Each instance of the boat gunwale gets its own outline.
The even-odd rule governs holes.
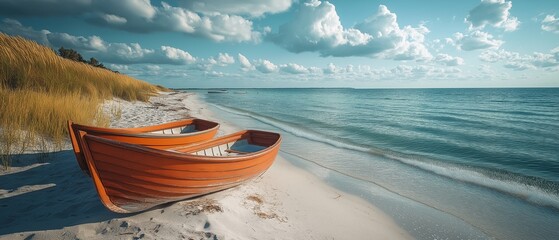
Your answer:
[[[112,135],[117,136],[136,137],[141,138],[177,138],[200,135],[209,132],[213,131],[219,128],[220,124],[216,122],[206,120],[197,118],[191,118],[157,125],[140,127],[132,128],[106,128],[100,127],[90,126],[74,123],[69,120],[69,124],[74,130],[83,131],[87,133],[100,134]],[[150,133],[150,131],[157,131],[179,127],[188,125],[195,124],[196,121],[200,121],[215,124],[213,127],[200,131],[191,132],[187,133],[176,134],[172,134]]]
[[[124,148],[144,154],[148,154],[154,156],[171,158],[175,160],[182,161],[187,160],[196,163],[206,163],[211,159],[212,163],[238,162],[251,160],[256,157],[264,155],[278,148],[282,140],[281,135],[277,133],[258,130],[245,130],[213,139],[187,145],[183,148],[190,148],[201,147],[205,145],[216,144],[211,147],[220,145],[224,143],[229,143],[242,138],[242,135],[252,132],[266,133],[272,135],[277,135],[277,139],[272,145],[268,146],[261,150],[245,154],[232,156],[211,156],[197,155],[190,153],[165,150],[157,149],[134,144],[127,143],[119,141],[88,134],[86,131],[82,138],[86,138],[89,141],[93,141],[118,147],[119,148]]]

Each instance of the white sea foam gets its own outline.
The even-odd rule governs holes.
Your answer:
[[[391,158],[409,165],[434,173],[438,175],[465,182],[489,188],[501,192],[512,195],[529,202],[539,205],[553,207],[559,209],[559,198],[556,194],[550,193],[538,187],[526,184],[516,181],[512,178],[509,180],[495,179],[478,172],[456,166],[443,166],[431,163],[400,157],[393,157]]]

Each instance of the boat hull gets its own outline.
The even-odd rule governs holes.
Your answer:
[[[88,134],[83,135],[85,158],[100,199],[105,206],[112,211],[122,213],[128,213],[146,210],[161,204],[186,199],[219,191],[239,185],[264,173],[273,163],[279,150],[281,139],[280,134],[260,131],[248,130],[192,145],[177,145],[171,150],[154,149],[138,145],[125,143]],[[241,142],[246,143],[244,148],[250,147],[257,150],[255,152],[233,153],[226,151],[233,151],[236,144]],[[208,149],[221,148],[222,152],[212,151]],[[205,151],[207,155],[199,154]]]

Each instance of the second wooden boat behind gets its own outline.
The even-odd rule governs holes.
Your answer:
[[[183,145],[190,144],[211,139],[215,136],[219,127],[218,123],[201,119],[192,118],[158,125],[134,128],[105,128],[82,125],[68,121],[68,128],[71,141],[77,161],[82,170],[89,176],[89,171],[82,152],[83,144],[79,133],[82,132],[87,134],[128,143],[137,144],[153,148],[164,149],[178,145]]]
[[[128,213],[142,211],[161,204],[186,199],[219,191],[236,186],[262,174],[271,166],[277,155],[281,141],[281,136],[276,133],[253,130],[247,130],[189,146],[177,146],[169,150],[155,149],[121,142],[87,134],[81,136],[84,143],[84,155],[97,191],[102,203],[113,212]]]

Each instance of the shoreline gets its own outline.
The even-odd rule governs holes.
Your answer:
[[[389,239],[411,239],[412,237],[385,214],[367,201],[330,186],[310,173],[293,165],[279,155],[270,169],[260,177],[240,186],[199,198],[169,204],[136,214],[128,215],[115,214],[104,208],[98,199],[91,181],[78,170],[72,151],[67,150],[51,154],[52,159],[42,163],[32,163],[37,154],[29,154],[9,172],[0,172],[0,182],[9,182],[0,187],[0,209],[3,213],[0,219],[0,226],[10,226],[0,228],[0,239],[45,238],[140,238],[253,239],[307,239],[311,238],[358,239],[370,238]],[[105,112],[118,112],[118,119],[111,120],[111,127],[130,127],[155,124],[191,116],[221,122],[218,136],[241,130],[225,119],[216,119],[204,103],[191,93],[171,92],[150,98],[150,103],[137,102],[133,103],[117,100],[108,101],[104,106]]]
[[[276,219],[290,226],[279,226],[262,221],[257,220],[250,224],[259,224],[264,230],[274,226],[276,233],[289,234],[281,237],[286,239],[309,238],[323,239],[327,238],[342,239],[366,239],[371,237],[381,239],[411,239],[411,236],[400,227],[388,216],[379,209],[365,200],[332,187],[309,172],[295,166],[284,158],[280,152],[272,166],[261,178],[241,186],[253,194],[251,196],[265,196],[272,199],[270,204],[275,206],[277,212],[284,213],[284,219],[279,213]],[[202,106],[193,117],[208,118],[221,122],[221,128],[226,133],[241,130],[226,119],[215,119],[215,117],[205,104],[195,96],[189,96],[187,105]],[[259,235],[241,236],[240,239],[247,238],[259,239],[263,237]],[[278,237],[273,234],[263,238],[269,238]],[[240,194],[242,191],[233,191],[233,195]],[[244,228],[242,223],[234,229]],[[273,206],[270,206],[274,215]],[[219,216],[216,220],[220,221]],[[223,200],[227,201],[227,197]]]

